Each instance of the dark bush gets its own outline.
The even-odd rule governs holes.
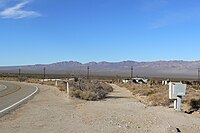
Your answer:
[[[108,93],[113,91],[113,88],[109,85],[108,84],[96,81],[89,81],[83,80],[81,81],[70,83],[70,94],[73,98],[74,97],[86,100],[92,101],[99,100],[105,98]]]
[[[200,99],[191,99],[190,101],[190,105],[192,110],[199,110],[200,108]]]

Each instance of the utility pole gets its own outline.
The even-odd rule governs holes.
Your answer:
[[[19,67],[19,71],[18,76],[20,83],[21,81],[21,69]]]
[[[88,65],[87,70],[87,78],[89,81],[90,71],[90,67]]]
[[[19,67],[19,78],[21,75],[21,69]]]
[[[133,77],[133,66],[131,66],[131,80]]]
[[[45,79],[46,78],[46,68],[44,67],[43,71],[44,70],[44,75],[43,75],[44,76],[43,78]],[[44,80],[43,81],[44,81]]]
[[[198,85],[200,85],[200,68],[198,68]]]

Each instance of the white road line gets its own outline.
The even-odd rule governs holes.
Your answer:
[[[1,90],[0,91],[0,92],[8,88],[6,87],[8,86],[1,84],[2,87],[3,85],[3,89]]]
[[[1,84],[2,87],[3,85],[3,89],[7,89],[8,87],[5,85]]]
[[[6,111],[19,104],[32,96],[36,93],[38,93],[36,92],[40,89],[39,88],[35,86],[36,89],[33,93],[19,101],[12,105],[0,111],[0,113],[2,113]]]
[[[7,90],[7,86],[5,85],[3,85],[5,90],[6,88]]]

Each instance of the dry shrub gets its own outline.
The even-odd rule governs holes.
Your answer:
[[[113,88],[109,85],[108,84],[96,81],[85,81],[87,80],[83,81],[83,80],[81,81],[70,83],[70,94],[73,98],[74,97],[86,100],[92,101],[99,100],[105,98],[108,93],[113,91]]]
[[[55,81],[47,81],[43,82],[43,84],[51,86],[55,86]]]
[[[159,92],[156,93],[151,95],[149,95],[148,100],[149,101],[149,105],[156,106],[169,106],[170,104],[169,96],[167,94]]]
[[[199,110],[200,108],[200,98],[198,99],[191,99],[190,102],[190,106],[194,109]]]
[[[58,81],[58,83],[57,87],[58,87],[60,91],[66,91],[67,87],[67,83],[64,81]]]
[[[199,90],[199,85],[192,85],[190,86],[194,89]]]
[[[56,81],[47,81],[43,82],[42,80],[36,79],[29,79],[25,82],[29,83],[33,83],[40,84],[44,85],[55,86],[56,82]],[[57,87],[58,87],[60,91],[66,91],[66,82],[64,81],[57,81],[58,84]]]
[[[166,86],[158,85],[146,85],[132,84],[128,83],[130,84],[118,84],[119,86],[128,88],[133,94],[134,96],[142,102],[148,105],[155,106],[168,106],[172,103],[171,102],[169,99],[169,88],[166,84]],[[183,107],[182,107],[184,111],[189,113],[192,112],[199,110],[200,110],[200,91],[196,91],[193,89],[198,87],[193,85],[188,85],[187,88],[186,94],[183,98],[182,103],[183,103]]]
[[[195,91],[193,87],[195,86],[190,86],[190,85],[187,87],[186,96],[183,97],[183,110],[186,112],[190,113],[195,111],[199,109],[200,109],[200,91]]]
[[[200,108],[200,97],[196,98],[198,97],[194,98],[191,98],[191,99],[187,101],[187,107],[186,105],[187,109],[186,112],[191,112],[198,111]]]
[[[92,91],[87,90],[85,91],[74,89],[70,91],[70,96],[78,98],[85,100],[92,101],[98,100],[101,98],[97,96],[99,95],[98,94]]]
[[[82,94],[81,90],[70,87],[70,96],[78,98],[80,98],[81,92]]]
[[[0,77],[0,80],[11,81],[19,81],[18,78],[10,77]]]
[[[134,96],[144,103],[152,106],[169,106],[170,104],[168,89],[168,86],[156,85],[140,84],[128,83],[130,84],[119,84],[120,86],[128,88],[133,94]]]

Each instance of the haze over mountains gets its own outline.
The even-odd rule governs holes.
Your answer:
[[[191,78],[196,78],[197,76],[197,68],[200,67],[200,61],[164,61],[142,62],[131,61],[115,62],[91,62],[83,64],[79,62],[73,61],[66,61],[64,62],[60,62],[51,64],[47,64],[43,65],[43,64],[32,65],[22,66],[18,66],[0,67],[0,72],[3,73],[17,73],[19,68],[21,68],[22,72],[25,73],[43,73],[43,68],[46,67],[46,72],[52,74],[66,74],[77,75],[86,74],[87,70],[87,66],[90,66],[90,72],[92,75],[113,76],[119,75],[120,76],[130,76],[131,66],[133,66],[134,70],[134,76],[143,76],[160,77],[164,77]]]

